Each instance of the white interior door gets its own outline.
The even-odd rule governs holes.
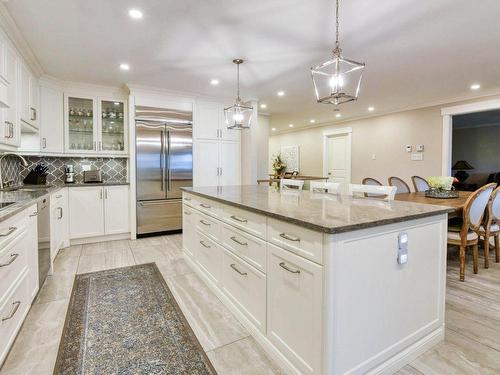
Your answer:
[[[326,172],[331,182],[342,183],[346,187],[351,181],[351,138],[350,133],[341,133],[337,134],[333,134],[326,136]]]

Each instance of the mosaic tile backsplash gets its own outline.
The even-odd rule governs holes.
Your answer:
[[[104,181],[112,181],[123,182],[127,181],[127,159],[123,158],[83,158],[61,157],[39,157],[31,156],[25,157],[28,163],[28,167],[24,167],[19,159],[11,156],[6,156],[2,162],[2,177],[4,181],[12,180],[17,184],[21,183],[24,178],[37,164],[42,163],[48,166],[47,184],[63,183],[65,178],[64,168],[68,163],[74,166],[76,182],[82,182],[83,178],[83,166],[89,165],[91,169],[101,169]]]

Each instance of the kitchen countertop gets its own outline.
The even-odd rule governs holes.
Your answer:
[[[0,203],[9,202],[14,202],[16,203],[0,209],[0,222],[1,222],[13,216],[39,201],[47,195],[55,192],[62,188],[69,187],[94,186],[106,186],[129,185],[129,182],[111,181],[101,183],[74,183],[68,184],[62,183],[58,183],[50,185],[26,185],[21,188],[16,190],[16,187],[11,188],[12,190],[7,189],[0,192]]]
[[[281,192],[274,187],[259,185],[249,185],[247,186],[233,186],[182,188],[185,192],[215,200],[230,205],[303,226],[315,230],[331,234],[345,232],[443,214],[453,212],[454,208],[448,207],[398,201],[389,202],[372,198],[355,198],[347,196],[338,196],[322,193],[313,193],[309,191],[297,191],[289,190]]]

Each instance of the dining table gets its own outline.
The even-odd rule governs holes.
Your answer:
[[[455,211],[450,213],[448,217],[451,218],[462,217],[463,209],[468,198],[473,192],[471,191],[458,191],[459,196],[456,198],[437,198],[427,197],[424,192],[415,192],[396,194],[395,196],[395,200],[402,201],[443,206],[451,207],[455,209]]]

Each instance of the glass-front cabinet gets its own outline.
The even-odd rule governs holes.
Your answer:
[[[126,140],[127,127],[126,106],[126,102],[120,99],[118,100],[111,98],[102,98],[90,96],[69,94],[65,96],[65,120],[66,128],[65,147],[67,152],[79,154],[91,154],[122,155],[127,153]]]

